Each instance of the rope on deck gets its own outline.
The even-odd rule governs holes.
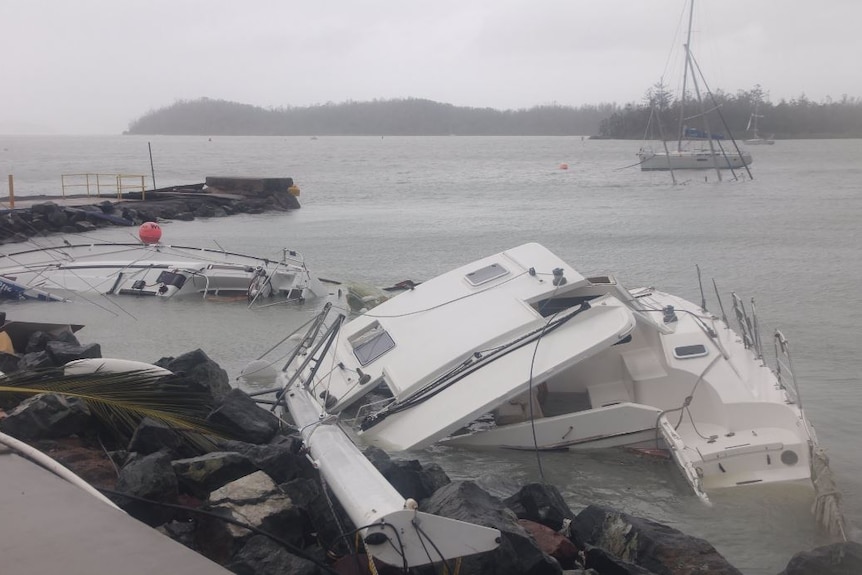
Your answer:
[[[812,454],[812,478],[816,495],[812,509],[816,522],[831,535],[838,538],[844,542],[848,542],[847,525],[841,507],[841,494],[837,489],[825,450],[819,447],[814,447]]]

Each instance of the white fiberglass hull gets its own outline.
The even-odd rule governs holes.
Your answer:
[[[642,171],[683,170],[732,169],[739,169],[752,163],[752,157],[750,152],[744,151],[740,153],[730,152],[723,154],[719,152],[714,153],[709,150],[695,150],[671,151],[667,153],[663,151],[658,152],[645,150],[638,153],[639,163]]]
[[[270,297],[276,295],[289,299],[300,299],[325,295],[326,291],[301,262],[278,261],[215,250],[156,244],[109,244],[105,243],[34,249],[0,256],[0,275],[12,279],[20,284],[47,291],[170,298],[187,295],[206,296]]]
[[[422,448],[440,440],[458,446],[527,449],[584,449],[626,446],[667,448],[698,495],[705,498],[708,490],[742,485],[810,479],[810,460],[816,440],[785,374],[781,377],[763,362],[759,336],[753,336],[743,303],[734,296],[732,309],[747,327],[742,337],[722,319],[684,299],[651,289],[626,291],[611,275],[587,279],[538,244],[526,244],[448,272],[377,306],[357,319],[330,327],[325,344],[306,342],[286,367],[281,381],[303,381],[324,410],[354,414],[362,441],[395,451]],[[372,390],[384,391],[382,400],[364,405],[360,399]]]

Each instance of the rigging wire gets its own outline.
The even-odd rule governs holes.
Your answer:
[[[536,457],[539,474],[543,484],[547,484],[542,463],[540,450],[538,444],[535,423],[535,418],[533,406],[533,375],[536,357],[540,343],[548,327],[554,319],[561,312],[557,312],[549,317],[537,339],[531,357],[527,395],[534,452]],[[539,310],[540,316],[559,291],[560,285],[556,285],[554,290],[544,302]]]

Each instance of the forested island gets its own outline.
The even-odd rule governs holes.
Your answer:
[[[299,136],[364,135],[385,136],[454,135],[477,136],[589,136],[618,139],[638,139],[658,137],[647,132],[651,113],[661,121],[666,134],[673,134],[679,119],[679,102],[660,84],[651,88],[640,102],[622,105],[611,103],[574,107],[551,104],[516,110],[464,107],[413,98],[359,102],[329,103],[305,107],[268,108],[216,99],[181,100],[163,108],[151,111],[131,122],[125,135],[232,135]],[[862,138],[862,99],[843,96],[840,100],[812,101],[802,96],[790,101],[780,100],[776,105],[766,100],[760,86],[748,91],[741,91],[734,95],[716,92],[707,106],[718,108],[732,134],[738,137],[747,137],[749,120],[755,111],[760,115],[760,134],[781,139],[802,138]]]

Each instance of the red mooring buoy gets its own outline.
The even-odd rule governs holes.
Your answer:
[[[144,222],[139,229],[139,236],[142,242],[146,244],[153,244],[159,241],[162,233],[159,225],[153,222]]]

